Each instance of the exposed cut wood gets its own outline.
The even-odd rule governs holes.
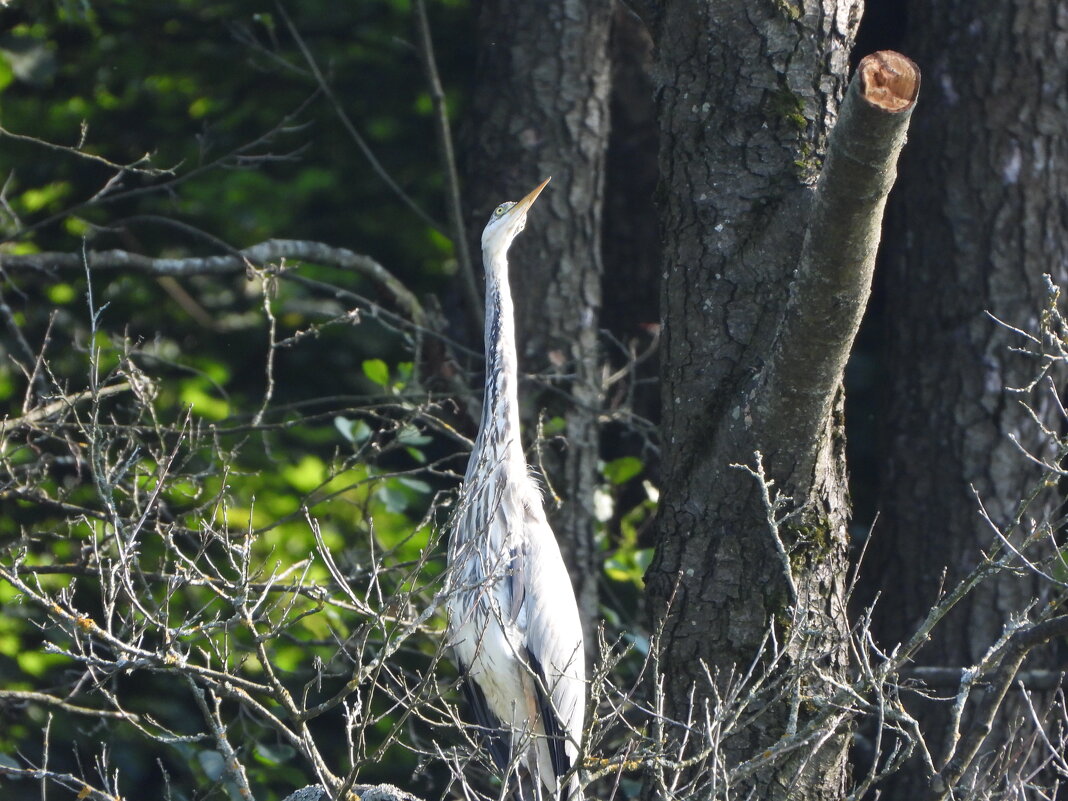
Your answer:
[[[858,73],[862,83],[864,98],[873,104],[889,111],[900,111],[910,107],[915,101],[920,87],[920,72],[917,66],[912,60],[897,52],[888,50],[876,52],[865,57],[858,66]]]

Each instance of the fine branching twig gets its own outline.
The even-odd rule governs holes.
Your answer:
[[[375,173],[396,196],[422,221],[441,233],[445,233],[445,229],[431,217],[399,186],[379,160],[344,109],[344,105],[337,98],[300,33],[293,23],[281,2],[276,2],[275,7],[286,25],[288,31],[297,45],[310,70],[319,89],[328,100],[345,129],[358,147]]]
[[[419,47],[430,90],[443,169],[446,180],[446,198],[453,243],[469,310],[470,321],[476,331],[481,331],[484,325],[481,296],[467,242],[460,188],[459,177],[448,116],[445,93],[439,77],[434,54],[432,36],[424,0],[415,0],[413,8],[419,42]]]

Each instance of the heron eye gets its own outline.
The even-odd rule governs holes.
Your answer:
[[[504,214],[507,209],[506,205],[499,205],[494,212],[494,217],[499,217]]]

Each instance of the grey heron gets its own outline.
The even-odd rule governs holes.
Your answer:
[[[585,669],[582,631],[575,595],[557,543],[545,515],[540,492],[528,468],[521,443],[517,390],[518,376],[512,299],[509,286],[507,252],[514,237],[524,229],[529,209],[548,182],[548,178],[519,202],[501,204],[492,214],[481,238],[486,280],[485,389],[480,426],[467,469],[449,541],[449,640],[478,723],[487,734],[489,750],[506,783],[517,779],[520,798],[575,800],[581,799],[577,765],[584,719]]]

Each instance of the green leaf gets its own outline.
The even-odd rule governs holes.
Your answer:
[[[219,781],[224,775],[226,770],[225,761],[219,752],[212,750],[204,750],[197,753],[197,758],[200,765],[208,779],[212,781]]]
[[[404,425],[398,433],[397,440],[402,444],[411,446],[424,445],[432,442],[432,438],[423,434],[419,429],[411,425]]]
[[[63,655],[30,650],[25,650],[17,654],[16,661],[22,672],[34,677],[42,676],[51,669],[69,663]]]
[[[296,752],[292,747],[282,744],[270,746],[261,743],[256,745],[254,752],[256,759],[261,763],[274,766],[279,765],[292,759]]]
[[[343,437],[351,443],[358,444],[363,442],[370,437],[372,432],[370,426],[362,420],[351,420],[341,416],[334,417],[334,426]]]
[[[48,297],[51,302],[57,305],[63,305],[71,302],[77,297],[77,293],[72,285],[67,283],[57,283],[48,287],[47,292]]]
[[[293,487],[302,492],[309,492],[315,489],[325,482],[327,475],[326,465],[319,457],[308,454],[301,458],[299,462],[283,467],[280,472],[283,478]]]
[[[621,627],[623,624],[622,618],[617,610],[611,607],[601,604],[599,607],[601,615],[609,625],[616,627]]]
[[[0,91],[3,91],[12,81],[14,77],[14,73],[6,58],[0,53]]]
[[[644,465],[640,459],[632,456],[626,456],[611,461],[606,464],[603,469],[603,473],[606,479],[612,483],[618,485],[625,483],[642,472]]]
[[[611,580],[623,583],[631,583],[640,589],[644,587],[644,575],[652,559],[653,549],[638,549],[622,548],[607,558],[604,563],[604,572]]]
[[[387,486],[381,486],[376,491],[376,496],[383,504],[387,511],[395,513],[402,513],[408,508],[409,500],[405,493],[399,489],[394,488]]]
[[[92,228],[88,222],[80,217],[70,216],[63,221],[63,227],[66,232],[75,237],[81,238],[90,235]]]
[[[189,382],[181,387],[179,395],[182,405],[192,407],[192,412],[198,416],[217,421],[227,418],[230,414],[230,406],[227,401],[210,395],[205,389],[195,383]]]
[[[643,576],[652,562],[654,554],[654,549],[649,548],[639,549],[634,551],[633,558],[635,565],[639,569]]]
[[[547,437],[563,434],[567,428],[566,420],[560,416],[555,416],[544,421],[542,428],[543,435]]]
[[[628,561],[617,556],[613,556],[605,560],[604,566],[604,570],[607,576],[614,581],[626,583],[633,581],[633,572]]]
[[[276,22],[273,16],[270,12],[259,12],[253,14],[252,17],[254,21],[260,24],[273,33],[276,28]]]
[[[1068,546],[1061,548],[1057,554],[1059,558],[1053,562],[1051,573],[1054,578],[1059,581],[1064,582],[1068,581]]]
[[[383,387],[388,387],[389,383],[389,369],[387,364],[381,359],[371,359],[363,361],[362,366],[365,376],[374,383]]]
[[[60,203],[70,194],[71,186],[68,182],[61,182],[57,181],[41,187],[27,189],[19,198],[23,208],[30,213],[46,210],[57,210]]]
[[[361,443],[367,440],[372,434],[372,429],[364,420],[357,420],[352,430],[353,437],[355,442]]]
[[[0,654],[9,657],[17,657],[18,653],[22,650],[22,644],[18,636],[12,633],[0,634]]]
[[[340,415],[335,417],[333,421],[335,427],[342,437],[351,442],[355,442],[353,431],[354,421],[348,419]]]
[[[638,653],[644,657],[649,654],[650,643],[648,638],[642,635],[625,632],[623,637],[630,642]]]
[[[421,494],[428,494],[433,490],[427,482],[420,480],[403,476],[399,476],[396,480],[401,484]]]

